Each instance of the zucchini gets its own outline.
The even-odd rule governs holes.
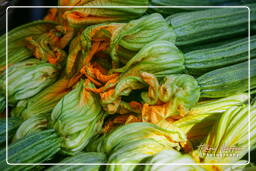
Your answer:
[[[19,118],[14,117],[10,117],[9,119],[8,117],[8,139],[11,139],[14,135],[19,126],[22,122],[23,121]],[[5,145],[6,137],[6,118],[1,118],[0,121],[0,144],[1,146]]]
[[[68,157],[61,161],[60,163],[85,163],[83,164],[90,163],[102,163],[106,162],[106,157],[104,153],[96,152],[88,152],[86,153],[82,152],[72,157]],[[100,169],[100,165],[58,165],[51,167],[45,171],[68,171],[72,170],[79,171],[97,171]]]
[[[240,1],[241,0],[151,0],[150,3],[151,6],[207,6],[224,5],[237,5],[241,4]],[[163,15],[168,15],[180,12],[191,11],[198,10],[202,10],[202,8],[150,8],[150,11],[154,11],[162,14]]]
[[[205,49],[214,48],[218,46],[220,46],[236,41],[241,39],[245,37],[244,36],[240,36],[238,37],[237,37],[225,40],[214,42],[209,43],[205,44],[193,45],[194,46],[183,47],[179,47],[182,52],[186,53],[197,50]]]
[[[60,139],[54,131],[55,130],[45,130],[47,131],[38,132],[29,136],[26,137],[9,146],[8,151],[8,162],[11,163],[42,163],[52,158],[53,155],[57,153],[60,149]],[[31,169],[35,167],[37,165],[10,165],[6,163],[6,149],[0,151],[0,170],[10,170],[17,171],[21,170],[22,171]]]
[[[190,75],[200,75],[203,73],[219,68],[229,65],[234,64],[248,60],[248,38],[245,38],[235,41],[213,48],[204,49],[200,50],[197,50],[184,54],[185,60],[185,65],[187,70]],[[256,57],[256,36],[252,36],[251,39],[251,51],[250,55],[251,59]]]
[[[211,71],[197,78],[197,80],[201,90],[201,94],[200,97],[204,97],[215,98],[228,96],[247,91],[248,89],[248,77],[249,75],[248,62],[244,62],[242,63],[241,63],[225,67]],[[251,66],[250,69],[250,84],[251,82],[250,88],[252,89],[256,88],[256,59],[254,59],[250,61]]]
[[[5,110],[6,106],[6,102],[5,95],[2,95],[0,92],[0,114],[2,114]],[[0,91],[1,91],[1,90],[0,89]]]
[[[188,12],[177,14],[172,15],[166,18],[166,20],[173,28],[176,34],[177,39],[176,40],[176,46],[184,46],[207,43],[222,39],[231,38],[235,36],[243,34],[246,35],[248,32],[248,8],[223,8],[221,9],[209,9],[200,11]],[[256,4],[250,4],[251,12],[254,13],[256,12]],[[251,15],[251,22],[255,23],[256,19],[256,15]]]

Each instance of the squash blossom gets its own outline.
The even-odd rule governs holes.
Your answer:
[[[192,76],[184,74],[178,74],[174,75],[165,76],[162,81],[158,87],[153,88],[149,86],[148,92],[142,92],[142,98],[145,104],[143,105],[142,114],[142,120],[151,122],[156,123],[166,118],[171,117],[175,119],[183,117],[188,114],[189,110],[198,102],[200,95],[200,89],[196,80]],[[154,90],[154,93],[151,91]]]
[[[0,37],[0,48],[1,46],[0,53],[0,72],[4,70],[6,65],[12,65],[16,63],[24,60],[32,56],[32,55],[31,51],[27,48],[26,47],[26,42],[25,38],[32,36],[36,38],[43,34],[48,32],[50,30],[56,26],[55,22],[39,20],[38,21],[34,21],[20,26],[8,32],[8,64],[6,64],[6,47],[5,49],[6,43],[6,37],[7,35],[5,34]]]
[[[14,136],[12,141],[14,142],[22,138],[35,132],[41,131],[47,129],[48,125],[48,120],[47,115],[35,115],[28,119],[23,122],[19,127]]]
[[[188,114],[182,118],[178,120],[174,121],[170,121],[167,117],[168,123],[168,124],[172,124],[177,127],[181,129],[187,136],[187,139],[192,143],[194,147],[200,145],[200,141],[201,143],[209,133],[216,121],[220,118],[222,114],[230,108],[234,106],[241,106],[248,101],[249,97],[246,93],[236,95],[219,99],[209,100],[205,100],[200,102],[191,108]]]
[[[70,92],[62,98],[54,108],[51,114],[50,123],[51,127],[52,127],[60,134],[63,139],[62,146],[63,151],[70,153],[74,153],[82,150],[88,143],[91,137],[98,133],[100,131],[102,122],[104,118],[104,114],[101,109],[98,99],[97,95],[90,92],[85,89],[87,87],[93,87],[94,85],[88,80],[82,80],[77,83],[76,87]]]
[[[148,9],[146,8],[114,8],[108,7],[110,8],[75,8],[63,11],[63,18],[68,22],[70,26],[77,27],[85,26],[86,25],[97,24],[106,22],[121,21],[128,21],[135,18],[139,17]],[[73,2],[61,1],[58,3],[62,5],[66,5],[73,6],[71,5],[75,3],[75,5],[84,6],[121,6],[147,6],[148,4],[148,0],[128,0],[124,2],[125,1],[119,0],[94,0],[93,1],[89,1]]]
[[[199,162],[191,156],[193,155],[187,154],[183,154],[178,151],[171,149],[168,150],[166,149],[148,158],[145,163],[154,163],[151,165],[142,166],[145,168],[142,170],[146,171],[150,171],[154,170],[154,171],[173,170],[192,170],[201,171],[205,171],[207,170],[201,167],[202,166],[192,165],[182,165],[182,164],[182,163],[191,164],[195,164]],[[172,164],[174,165],[159,165],[160,163],[163,164]],[[176,163],[180,163],[181,165],[176,165],[175,164]]]
[[[235,162],[242,158],[246,154],[250,148],[251,150],[255,149],[256,145],[256,108],[251,106],[249,115],[249,105],[244,105],[242,106],[235,106],[231,108],[221,115],[220,119],[216,122],[211,131],[208,135],[205,141],[200,145],[199,152],[200,156],[203,158],[205,162],[216,162],[220,163]],[[248,123],[250,119],[251,124],[249,129]],[[249,142],[249,138],[250,140],[250,145]]]
[[[107,154],[111,153],[113,149],[118,148],[116,147],[120,145],[125,146],[125,144],[136,141],[142,141],[147,138],[153,139],[154,140],[166,147],[171,148],[175,148],[179,150],[180,148],[179,142],[184,142],[186,141],[186,137],[183,133],[179,128],[173,127],[173,129],[163,128],[153,124],[147,123],[137,122],[139,123],[132,123],[119,127],[115,130],[106,134],[102,137],[100,137],[98,141],[96,140],[89,150],[93,150],[97,149],[98,151],[103,152]]]
[[[78,81],[80,77],[81,76],[77,75],[70,78],[62,77],[53,84],[49,86],[34,96],[30,98],[22,100],[17,103],[16,107],[12,109],[11,114],[13,116],[21,117],[22,118],[27,119],[35,115],[42,114],[46,114],[50,113],[62,97],[72,90],[72,88]]]
[[[34,96],[46,87],[50,85],[55,82],[58,75],[58,70],[54,65],[47,63],[41,61],[36,59],[29,59],[22,62],[20,62],[9,67],[8,72],[8,84],[6,82],[6,70],[2,75],[2,76],[0,80],[0,85],[1,89],[5,92],[8,85],[8,95],[7,93],[8,99],[8,103],[12,105],[16,104],[19,100],[21,100]]]
[[[156,13],[148,15],[147,15],[135,20],[132,20],[126,24],[120,29],[119,29],[117,33],[113,35],[111,39],[111,43],[110,47],[112,60],[116,62],[120,62],[125,63],[131,58],[132,58],[131,54],[135,54],[147,44],[153,41],[158,40],[165,40],[170,42],[175,43],[175,35],[173,30],[171,26],[169,26],[165,20],[160,14]]]

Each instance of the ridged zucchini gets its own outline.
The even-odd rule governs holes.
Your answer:
[[[90,163],[105,163],[106,161],[106,157],[104,153],[96,152],[91,152],[83,153],[82,152],[72,157],[68,157],[61,161],[60,163],[85,163],[83,164]],[[100,165],[58,165],[51,167],[45,171],[47,171],[85,171],[97,171],[100,169]]]
[[[5,110],[6,106],[6,102],[5,95],[2,95],[0,92],[0,114],[2,114]],[[1,91],[1,90],[0,89],[0,91]]]
[[[223,97],[231,95],[238,93],[244,92],[248,90],[248,81],[249,73],[248,62],[244,62],[242,63],[241,63],[225,67],[211,71],[197,78],[197,80],[201,90],[201,94],[200,97],[208,97],[212,98]],[[252,89],[256,87],[256,59],[254,59],[250,61],[251,66],[250,67],[250,84],[251,82],[250,88]]]
[[[218,40],[227,38],[231,38],[238,35],[245,34],[248,32],[248,8],[223,8],[221,9],[210,9],[198,11],[190,12],[186,12],[172,15],[166,18],[166,20],[173,28],[176,34],[177,39],[176,40],[176,46],[185,46],[212,42]],[[247,6],[249,6],[253,14],[256,10],[256,4],[251,4]],[[251,15],[251,21],[253,24],[256,20],[256,15]]]
[[[229,65],[234,64],[248,60],[248,38],[244,38],[239,40],[235,41],[219,46],[212,48],[205,49],[192,51],[185,54],[184,55],[185,59],[185,63],[186,69],[187,69],[189,74],[194,75],[200,75],[211,70],[223,67]],[[252,36],[251,39],[251,44],[250,55],[251,59],[256,57],[256,36]]]
[[[22,122],[23,121],[19,118],[14,117],[10,117],[9,119],[8,117],[8,139],[11,139],[14,135],[19,126]],[[1,118],[0,121],[0,146],[5,145],[6,137],[6,118]]]
[[[49,160],[55,154],[60,150],[60,139],[57,135],[53,130],[45,130],[47,131],[38,132],[22,139],[13,144],[9,145],[8,152],[8,162],[11,163],[42,163],[45,161]],[[6,163],[6,149],[0,151],[0,171],[7,170],[20,171],[29,170],[36,166],[37,165],[10,165]]]
[[[203,6],[228,5],[236,5],[240,4],[240,0],[151,0],[150,3],[151,6]],[[202,10],[202,8],[153,8],[149,10],[151,11],[155,11],[160,13],[164,15],[168,15],[173,14],[178,12],[182,12],[196,10]]]

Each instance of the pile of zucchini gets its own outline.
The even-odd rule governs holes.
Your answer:
[[[133,170],[155,171],[190,170],[242,170],[246,168],[255,169],[254,165],[256,161],[253,155],[256,145],[256,79],[256,4],[249,1],[234,1],[230,0],[210,1],[191,0],[191,1],[146,0],[84,1],[79,2],[59,0],[59,6],[146,6],[142,8],[68,8],[50,9],[44,19],[19,26],[0,37],[0,149],[0,170],[91,170],[96,171],[101,170],[114,171]],[[200,6],[221,5],[245,5],[249,8],[155,8],[151,6],[179,6],[196,5]],[[251,154],[251,160],[247,159]]]

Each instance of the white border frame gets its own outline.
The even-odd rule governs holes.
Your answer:
[[[250,15],[251,9],[247,6],[8,6],[6,9],[6,63],[6,82],[8,82],[8,10],[12,8],[246,8],[248,11],[248,78],[248,92],[249,98],[250,96]],[[132,163],[12,163],[8,162],[8,131],[6,131],[6,163],[9,165],[217,165],[224,166],[222,165],[235,166],[244,166],[250,163],[250,117],[251,119],[250,112],[250,105],[248,105],[249,112],[248,123],[248,161],[245,163],[191,163],[136,163],[138,164]],[[6,116],[8,116],[8,96],[6,96]],[[8,117],[6,117],[6,130],[8,130]],[[6,94],[8,94],[8,86],[6,86]],[[250,98],[248,103],[250,104]]]

